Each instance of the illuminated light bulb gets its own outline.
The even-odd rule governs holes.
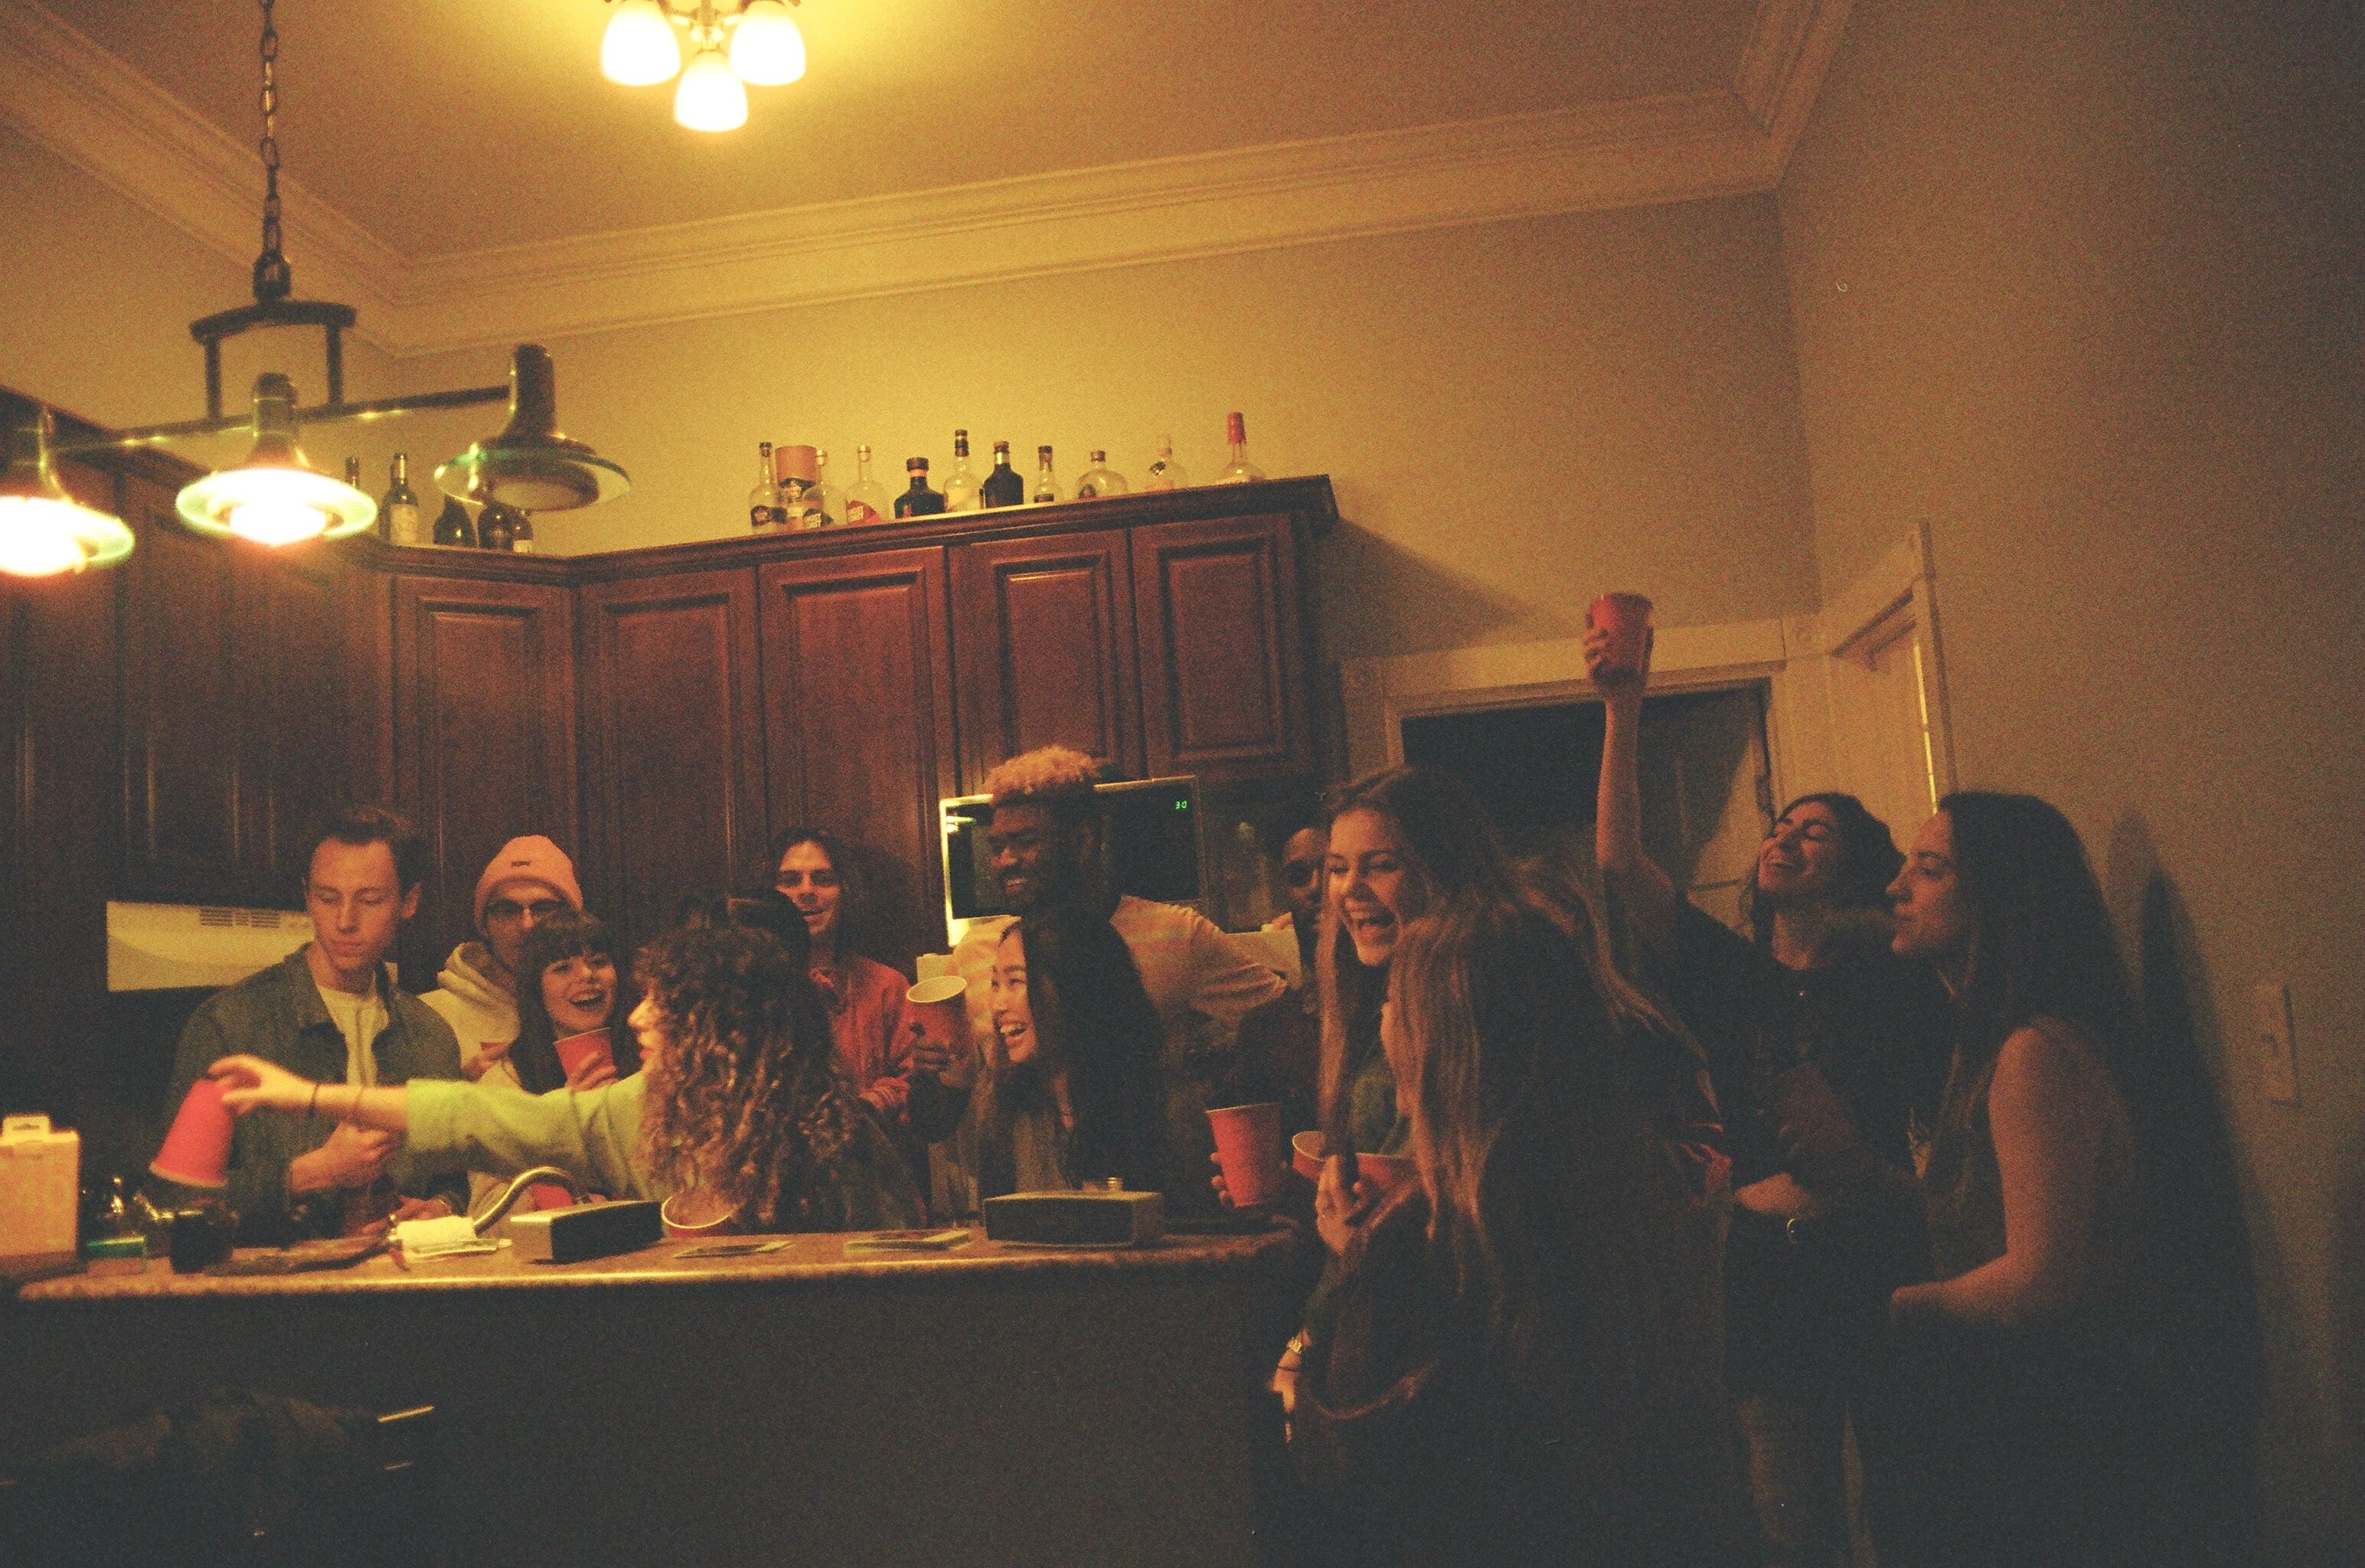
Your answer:
[[[230,532],[259,543],[275,546],[287,544],[319,536],[328,528],[331,519],[318,508],[293,499],[273,497],[241,503],[230,509],[226,521]]]
[[[0,498],[0,574],[28,577],[52,576],[83,568],[87,559],[74,531],[74,513],[84,509],[37,498],[9,496]]]
[[[612,13],[604,31],[601,45],[601,72],[611,81],[628,86],[654,85],[671,79],[681,68],[679,48],[671,24],[658,0],[623,0]]]
[[[744,126],[748,116],[745,90],[720,50],[710,48],[700,50],[681,74],[675,100],[675,118],[686,129],[712,132],[727,131]]]
[[[730,43],[729,66],[743,82],[757,85],[779,85],[796,82],[806,73],[805,43],[783,0],[750,0],[738,20]]]

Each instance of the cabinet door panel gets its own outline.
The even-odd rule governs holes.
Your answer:
[[[1010,756],[1053,742],[1072,745],[1128,774],[1140,767],[1131,591],[1122,532],[1110,532],[957,545],[950,552],[954,641],[960,700],[963,790],[975,790],[987,770]]]
[[[229,898],[241,879],[240,698],[238,562],[227,543],[193,535],[172,520],[172,492],[151,481],[133,477],[125,483],[127,509],[138,531],[138,545],[129,564],[123,667],[124,844],[128,889],[133,897],[162,900]]]
[[[1130,537],[1148,767],[1153,774],[1193,772],[1213,778],[1260,777],[1306,770],[1313,763],[1292,526],[1287,517],[1260,517],[1160,524],[1136,529]]]
[[[453,946],[472,935],[474,884],[494,852],[512,835],[543,833],[572,856],[577,853],[572,596],[565,588],[530,584],[405,579],[396,587],[396,770],[399,799],[414,812],[429,844],[430,865],[420,914],[406,930],[403,962],[409,980],[431,978]]]
[[[241,617],[241,641],[251,640],[260,656],[241,656],[252,695],[242,705],[241,859],[256,891],[291,902],[297,897],[305,871],[307,825],[348,798],[347,628],[342,618],[344,588],[333,566],[317,562],[278,564],[254,576],[253,605]]]
[[[762,568],[762,643],[770,821],[776,829],[795,823],[830,829],[849,841],[873,896],[880,953],[896,960],[943,943],[937,800],[954,791],[954,736],[943,551],[928,547],[816,561],[776,562]]]
[[[763,738],[758,675],[756,575],[751,568],[589,587],[583,595],[587,868],[597,907],[618,925],[622,941],[634,946],[664,929],[685,893],[720,893],[763,845]]]

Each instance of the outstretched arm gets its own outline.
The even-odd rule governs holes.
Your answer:
[[[240,1115],[258,1107],[330,1117],[337,1121],[400,1134],[408,1131],[408,1103],[405,1088],[314,1083],[260,1058],[248,1055],[231,1055],[214,1060],[207,1072],[223,1084],[223,1103]]]
[[[1588,674],[1603,695],[1606,711],[1604,748],[1599,778],[1597,819],[1597,860],[1606,882],[1618,891],[1642,939],[1663,958],[1673,950],[1679,899],[1671,879],[1644,851],[1642,839],[1639,773],[1639,733],[1648,674],[1647,650],[1642,669],[1631,674],[1602,667],[1608,644],[1608,633],[1597,629],[1588,631],[1583,643]]]

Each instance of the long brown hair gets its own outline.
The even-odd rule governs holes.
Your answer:
[[[662,1180],[713,1190],[764,1229],[825,1227],[824,1193],[860,1125],[856,1097],[835,1065],[833,1031],[801,959],[767,931],[738,925],[670,932],[642,951],[634,971],[670,1042],[644,1064],[648,1084],[641,1134],[641,1162]]]
[[[1618,1011],[1573,940],[1530,902],[1463,896],[1408,924],[1391,963],[1390,1062],[1398,1081],[1399,1106],[1414,1125],[1413,1157],[1433,1202],[1432,1234],[1452,1264],[1456,1294],[1495,1337],[1524,1341],[1538,1306],[1539,1276],[1573,1268],[1587,1293],[1621,1288],[1613,1264],[1632,1261],[1639,1215],[1667,1199],[1645,1110],[1632,1088]]]
[[[566,908],[536,924],[527,936],[514,984],[520,1031],[509,1052],[521,1085],[532,1093],[546,1092],[566,1086],[566,1073],[555,1047],[555,1029],[544,996],[543,977],[549,968],[576,957],[604,958],[614,963],[619,952],[609,929],[598,917]],[[626,1021],[637,1002],[628,972],[619,972],[605,1030],[617,1076],[622,1079],[640,1070],[641,1055],[636,1038]]]

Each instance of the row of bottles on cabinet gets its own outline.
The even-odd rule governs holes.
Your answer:
[[[432,528],[432,540],[421,537],[420,499],[409,483],[407,454],[397,453],[391,460],[389,486],[378,502],[377,535],[395,545],[414,546],[431,543],[438,546],[485,549],[530,554],[536,550],[532,525],[528,513],[488,498],[473,516],[459,499],[446,496]],[[346,484],[356,489],[361,488],[361,460],[349,456],[346,460]]]
[[[1011,465],[1009,442],[994,442],[992,467],[981,478],[971,466],[967,430],[954,431],[954,464],[940,490],[930,486],[930,459],[920,455],[906,460],[907,488],[891,498],[871,475],[871,450],[867,444],[857,448],[857,480],[841,493],[827,479],[827,453],[810,446],[759,443],[760,475],[748,500],[750,525],[757,531],[859,525],[941,513],[1118,496],[1132,488],[1125,476],[1108,466],[1105,450],[1091,451],[1091,467],[1079,476],[1071,498],[1057,475],[1052,445],[1040,445],[1034,482],[1028,486]],[[1247,483],[1265,478],[1248,456],[1243,416],[1236,411],[1227,420],[1231,462],[1215,483]],[[1191,482],[1172,454],[1171,438],[1161,439],[1141,488],[1150,492],[1188,487]]]

